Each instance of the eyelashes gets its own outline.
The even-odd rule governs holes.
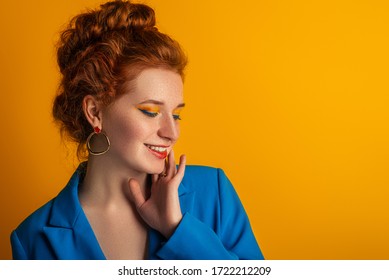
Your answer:
[[[153,118],[157,117],[160,113],[159,110],[155,110],[147,109],[138,108],[138,110],[139,110],[145,115],[149,117]],[[177,113],[175,113],[172,115],[174,120],[181,120],[181,116]]]
[[[152,118],[156,117],[159,113],[160,112],[154,112],[143,109],[140,109],[138,108],[142,113],[149,117],[153,117]]]
[[[181,120],[181,116],[180,114],[182,110],[182,108],[178,108],[173,111],[173,116],[174,120]]]
[[[174,121],[175,120],[181,120],[181,119],[180,115],[176,114],[173,114]]]

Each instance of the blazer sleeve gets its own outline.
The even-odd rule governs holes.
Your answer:
[[[25,251],[20,241],[16,232],[17,231],[13,231],[11,235],[11,239],[12,255],[14,260],[26,260],[28,259]]]
[[[163,259],[211,259],[221,260],[254,259],[264,259],[262,253],[256,241],[247,216],[238,196],[229,180],[221,169],[217,169],[219,210],[217,214],[218,216],[214,222],[218,225],[209,225],[200,220],[189,212],[183,214],[183,218],[173,234],[156,254]],[[217,233],[214,229],[217,228]]]

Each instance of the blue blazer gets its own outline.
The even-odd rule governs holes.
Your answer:
[[[184,177],[179,187],[179,198],[183,218],[171,237],[167,240],[158,232],[152,229],[148,231],[149,239],[148,258],[153,259],[264,259],[254,236],[248,218],[240,201],[232,185],[221,169],[197,166],[187,166]],[[19,225],[11,234],[11,244],[14,259],[106,259],[102,251],[91,227],[83,211],[78,198],[78,189],[79,183],[85,171],[85,166],[80,165],[65,188],[52,200],[37,210]]]

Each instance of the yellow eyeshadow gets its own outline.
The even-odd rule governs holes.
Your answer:
[[[155,106],[137,105],[139,106],[136,106],[137,109],[150,112],[153,113],[160,113],[160,108]]]
[[[177,115],[181,113],[183,109],[184,108],[177,108],[179,109],[175,109],[173,112],[174,115]]]

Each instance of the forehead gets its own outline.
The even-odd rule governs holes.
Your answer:
[[[155,100],[160,101],[167,104],[172,103],[173,106],[176,103],[182,103],[183,99],[183,84],[181,76],[177,73],[173,71],[165,69],[153,68],[149,68],[151,69],[146,69],[141,72],[134,81],[132,88],[129,92],[128,96],[134,103],[141,102],[148,100]]]

